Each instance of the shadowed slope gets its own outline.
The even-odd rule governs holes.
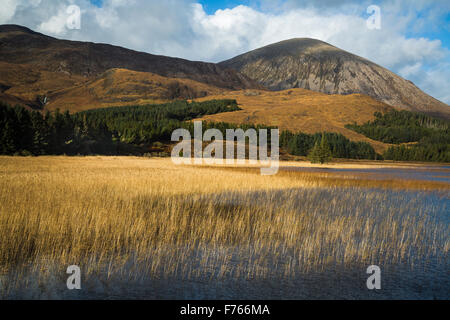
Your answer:
[[[41,70],[88,77],[97,76],[110,69],[121,68],[143,72],[150,72],[166,77],[187,78],[206,83],[219,87],[232,89],[253,88],[260,87],[255,82],[233,70],[227,70],[213,63],[197,62],[176,58],[155,55],[135,51],[112,45],[76,41],[60,40],[34,32],[24,27],[13,25],[0,25],[0,61],[17,64],[28,64]]]

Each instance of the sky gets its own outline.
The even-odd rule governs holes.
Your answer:
[[[291,38],[304,37],[319,39],[375,62],[412,81],[421,89],[440,100],[450,104],[450,0],[248,0],[244,1],[226,0],[3,0],[0,9],[0,24],[19,24],[51,36],[64,39],[108,43],[146,52],[203,61],[218,62],[266,45]],[[372,19],[373,11],[367,11],[372,4],[380,9],[380,28],[369,27],[367,20]],[[80,28],[74,23],[74,11],[67,11],[68,7],[74,5],[80,8]]]

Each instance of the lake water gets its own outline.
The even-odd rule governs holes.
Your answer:
[[[375,168],[355,169],[333,168],[317,168],[295,167],[281,167],[280,170],[291,171],[312,172],[340,174],[345,175],[351,174],[364,176],[366,178],[377,180],[381,180],[402,179],[411,180],[434,181],[450,183],[450,166],[420,166],[422,167],[404,168]]]

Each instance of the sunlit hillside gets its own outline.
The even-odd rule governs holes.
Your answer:
[[[53,110],[57,108],[74,112],[112,106],[135,105],[149,104],[166,102],[175,99],[186,99],[221,93],[225,90],[189,79],[169,78],[146,72],[139,72],[122,69],[111,69],[97,77],[85,77],[59,72],[52,72],[39,70],[29,65],[13,64],[0,62],[0,73],[3,89],[0,95],[1,100],[13,105],[19,104],[28,105],[38,109]],[[45,105],[38,101],[40,96],[47,99]]]
[[[278,92],[266,91],[235,91],[201,99],[201,100],[214,99],[236,99],[239,105],[243,110],[235,112],[204,116],[203,120],[236,123],[242,123],[263,124],[277,127],[295,132],[299,131],[307,133],[313,133],[326,131],[340,133],[354,141],[363,141],[371,143],[375,150],[380,153],[387,149],[388,145],[368,138],[351,130],[345,128],[345,125],[354,122],[363,123],[374,119],[374,112],[384,112],[392,108],[367,96],[358,94],[348,95],[329,95],[302,89],[292,89]]]

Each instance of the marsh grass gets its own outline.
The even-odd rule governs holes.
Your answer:
[[[270,279],[293,279],[299,275],[331,268],[390,264],[419,265],[425,261],[448,264],[449,238],[448,191],[442,188],[439,195],[429,193],[430,185],[422,184],[424,191],[411,191],[397,183],[395,192],[386,181],[369,187],[369,182],[361,186],[352,179],[337,178],[331,175],[291,172],[285,172],[273,177],[261,177],[252,169],[207,168],[174,166],[169,160],[152,160],[133,158],[67,158],[63,157],[19,158],[2,157],[0,161],[0,271],[3,297],[17,296],[21,289],[30,288],[37,294],[47,291],[50,283],[57,283],[63,291],[65,284],[65,269],[72,264],[79,265],[90,283],[153,279],[201,279],[206,282],[221,279],[240,279],[260,281]],[[111,296],[114,285],[108,285]]]

